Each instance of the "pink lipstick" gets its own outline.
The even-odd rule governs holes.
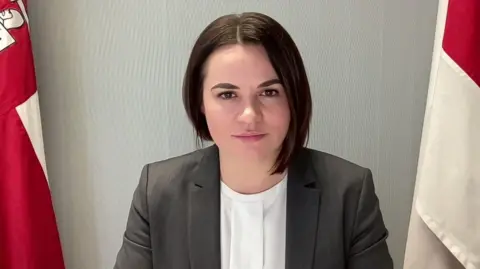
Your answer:
[[[234,137],[245,142],[254,142],[258,141],[262,139],[266,136],[266,134],[258,133],[242,133],[244,134],[234,135],[232,136]]]

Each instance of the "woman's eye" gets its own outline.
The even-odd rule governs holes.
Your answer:
[[[265,90],[262,94],[262,95],[271,97],[272,96],[277,96],[279,94],[278,90],[270,89]]]
[[[223,92],[218,95],[218,96],[223,99],[231,99],[235,97],[236,96],[234,92]]]

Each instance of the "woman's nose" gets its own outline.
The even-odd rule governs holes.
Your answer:
[[[239,120],[245,123],[251,123],[260,121],[262,116],[260,105],[255,101],[250,101],[249,103],[245,105],[242,112],[239,117]]]

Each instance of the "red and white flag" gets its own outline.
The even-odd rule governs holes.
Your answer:
[[[32,49],[29,32],[29,27],[25,1],[9,0],[0,0],[0,269],[64,269],[64,264],[59,236],[48,183],[44,152],[39,104],[35,75]]]
[[[434,54],[427,101],[414,197],[404,263],[404,269],[480,269],[480,0],[440,0]]]

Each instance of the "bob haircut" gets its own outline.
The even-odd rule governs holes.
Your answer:
[[[276,73],[285,90],[291,116],[290,125],[280,151],[272,168],[272,174],[281,173],[287,168],[293,155],[307,143],[312,110],[310,87],[302,58],[296,45],[291,37],[287,32],[277,21],[266,15],[254,12],[249,12],[238,15],[234,14],[221,16],[212,22],[202,31],[192,49],[186,70],[183,83],[183,101],[186,112],[196,132],[198,138],[203,141],[213,141],[207,125],[206,118],[202,111],[203,97],[203,83],[205,76],[204,65],[211,53],[221,46],[233,44],[258,45],[263,46]]]

